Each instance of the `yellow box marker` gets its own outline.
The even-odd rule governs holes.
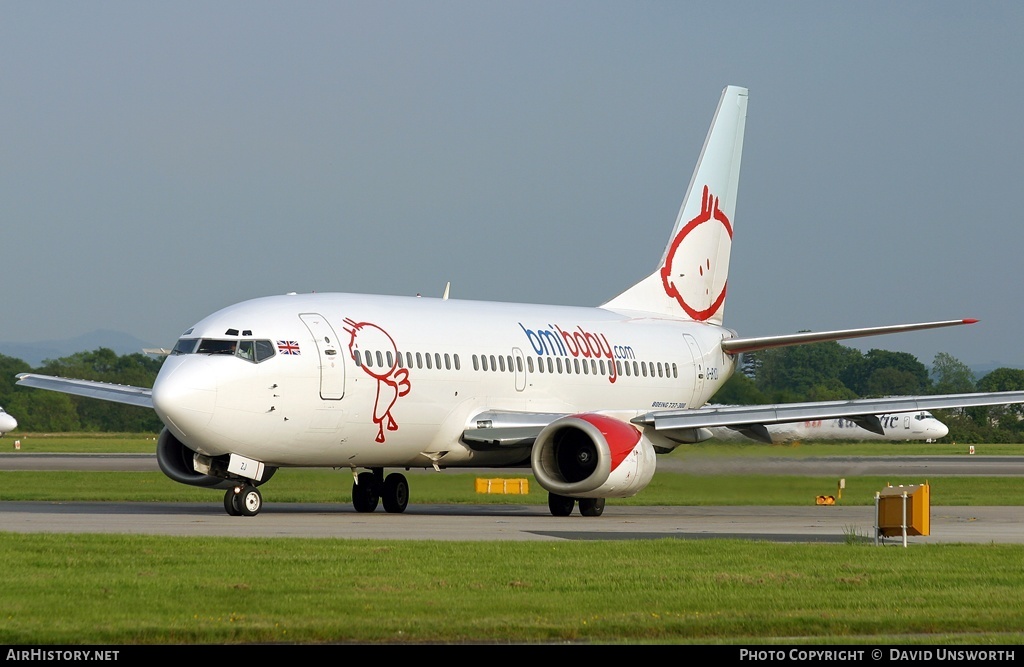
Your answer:
[[[529,488],[528,479],[524,478],[477,478],[475,482],[476,493],[515,494],[529,494]]]

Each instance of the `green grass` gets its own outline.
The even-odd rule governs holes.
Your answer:
[[[875,492],[889,485],[930,483],[930,505],[1014,506],[1024,504],[1019,477],[939,477],[932,479],[869,476],[845,478],[845,487],[840,495],[836,478],[774,475],[691,475],[666,472],[656,474],[650,485],[634,498],[608,499],[608,505],[682,505],[687,506],[742,505],[814,505],[818,495],[835,496],[837,505],[873,505]],[[180,485],[158,472],[0,471],[0,501],[68,501],[189,502],[221,503],[223,491]],[[484,477],[526,478],[530,493],[521,495],[483,494],[475,492],[476,474],[445,471],[408,473],[412,504],[445,503],[470,504],[547,504],[547,494],[529,473],[496,474],[489,472]],[[348,471],[313,469],[282,469],[261,488],[265,503],[350,503],[352,478]]]
[[[0,596],[0,644],[165,644],[352,643],[839,644],[1014,644],[1024,642],[1024,545],[876,545],[852,531],[841,544],[791,544],[738,540],[640,540],[541,542],[468,542],[269,538],[193,538],[126,535],[0,533],[0,556],[5,564]],[[157,472],[0,472],[0,499],[221,502],[221,492],[178,485]],[[638,497],[607,502],[638,505],[813,504],[816,495],[838,494],[836,479],[796,476],[687,475],[663,472]],[[529,474],[485,475],[529,479],[528,495],[476,494],[474,473],[409,473],[414,503],[546,503],[546,494]],[[281,470],[262,488],[266,502],[349,502],[352,479],[348,470]],[[1018,478],[941,477],[929,480],[932,505],[1021,505]],[[28,451],[151,451],[155,443],[144,436],[128,438],[49,438],[30,436],[21,441]],[[821,456],[825,446],[842,455],[866,455],[857,445],[751,446],[733,455]],[[927,480],[848,477],[839,504],[868,504],[886,482],[916,484]],[[703,446],[682,449],[671,456],[724,456],[728,450]],[[871,444],[868,449],[904,454],[907,449]]]
[[[154,453],[158,434],[76,434],[10,433],[0,439],[0,452],[51,453]],[[20,449],[15,449],[15,442],[20,443]]]
[[[648,540],[593,542],[516,542],[470,543],[268,538],[228,539],[137,536],[1,534],[0,555],[5,565],[0,597],[0,644],[180,644],[357,642],[361,643],[558,642],[603,643],[841,643],[1012,644],[1024,640],[1022,546],[926,545],[909,549],[857,545],[799,545],[726,540]]]
[[[755,442],[726,442],[711,441],[693,445],[680,445],[669,457],[707,456],[712,457],[785,457],[845,456],[969,455],[969,446],[950,442],[795,442],[769,445]],[[152,453],[156,446],[157,434],[140,433],[116,434],[101,433],[87,434],[12,433],[0,438],[0,452],[14,452],[14,441],[20,441],[22,452],[47,453]],[[975,455],[1024,455],[1024,444],[976,444]]]

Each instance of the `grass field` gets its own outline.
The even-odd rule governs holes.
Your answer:
[[[794,544],[725,540],[638,540],[575,542],[436,542],[272,538],[255,539],[0,533],[0,556],[5,564],[0,587],[0,643],[17,645],[343,643],[840,644],[1017,644],[1024,641],[1024,546],[933,544],[901,548],[875,547],[853,536],[844,544]],[[0,499],[177,500],[219,502],[219,493],[177,485],[158,473],[0,472]],[[615,502],[642,504],[802,504],[834,489],[835,480],[787,476],[705,476],[659,473],[639,497]],[[266,487],[267,502],[339,502],[347,500],[352,475],[330,470],[281,470]],[[1019,480],[995,477],[930,479],[932,504],[1020,504]],[[411,477],[416,502],[483,502],[490,497],[474,493],[471,474],[445,472]],[[153,451],[145,436],[126,438],[51,438],[28,436],[21,451],[136,451]],[[870,503],[881,478],[850,478],[840,503]],[[765,447],[760,456],[827,455],[813,445]],[[879,445],[824,445],[844,455],[878,455]],[[530,493],[514,502],[546,503],[546,496],[531,480]],[[674,456],[729,456],[728,451],[680,450]],[[733,455],[758,455],[753,446]],[[493,502],[510,502],[507,496],[491,496]]]

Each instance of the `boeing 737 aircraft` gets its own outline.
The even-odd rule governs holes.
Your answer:
[[[651,274],[597,308],[325,292],[268,296],[229,306],[204,318],[182,333],[150,389],[22,373],[17,384],[154,408],[165,427],[158,440],[157,455],[162,471],[177,482],[225,490],[224,507],[229,515],[257,515],[264,501],[260,488],[281,466],[330,467],[351,471],[353,506],[359,511],[404,512],[410,496],[406,475],[386,469],[528,468],[548,494],[550,513],[602,515],[607,498],[632,497],[649,484],[655,472],[657,454],[711,437],[711,426],[755,432],[770,424],[846,418],[877,431],[876,414],[1024,402],[1024,392],[922,396],[778,405],[703,407],[735,370],[740,353],[774,347],[968,324],[968,319],[747,338],[723,325],[748,90],[730,85],[724,91],[661,260]]]
[[[2,436],[17,428],[17,422],[15,418],[9,414],[0,406],[0,436]]]
[[[766,430],[768,437],[765,441],[769,443],[800,441],[837,440],[876,441],[899,441],[922,440],[931,442],[946,436],[949,431],[947,426],[927,411],[873,415],[872,422],[877,420],[878,430],[862,427],[858,418],[842,418],[805,421],[767,425]],[[710,429],[714,439],[731,441],[752,439],[759,439],[756,434],[745,433],[729,428],[714,427]]]

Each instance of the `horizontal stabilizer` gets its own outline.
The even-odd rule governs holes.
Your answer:
[[[17,385],[50,390],[75,395],[144,407],[153,408],[152,391],[148,388],[86,380],[72,379],[28,373],[17,374]]]
[[[847,339],[921,330],[975,323],[979,320],[967,318],[965,319],[909,324],[883,326],[820,332],[807,332],[792,334],[762,337],[726,339],[722,341],[722,349],[731,355],[778,347],[812,343],[834,341]]]

